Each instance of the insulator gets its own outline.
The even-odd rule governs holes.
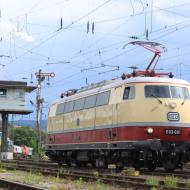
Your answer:
[[[92,24],[92,34],[94,34],[94,21]]]
[[[135,36],[129,36],[129,38],[134,39],[139,39],[139,37]]]
[[[89,20],[87,23],[87,33],[89,33]]]
[[[88,85],[88,78],[86,78],[85,83],[86,81],[86,85]]]
[[[60,29],[62,29],[63,25],[62,17],[61,16],[60,25]]]
[[[33,74],[31,72],[31,79],[30,83],[33,84]]]
[[[45,84],[50,85],[49,78],[49,77],[48,75],[47,83]]]
[[[146,30],[146,39],[147,41],[149,37],[149,33],[147,28]]]
[[[123,73],[121,77],[123,81],[124,80],[126,79],[126,75]]]
[[[170,72],[169,74],[169,78],[173,78],[174,77],[173,73]]]

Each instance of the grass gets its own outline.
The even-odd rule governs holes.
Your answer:
[[[105,190],[106,189],[105,184],[104,184],[99,180],[98,180],[95,185],[95,189],[98,190]]]
[[[190,179],[188,179],[187,182],[187,187],[190,188]]]
[[[76,182],[76,188],[77,190],[81,189],[81,188],[83,181],[82,177],[80,177]]]
[[[159,190],[155,187],[153,187],[149,190]]]
[[[72,189],[68,186],[64,186],[60,185],[60,186],[55,185],[55,186],[50,187],[50,190],[70,190]]]
[[[175,188],[177,187],[177,184],[179,180],[178,177],[170,176],[166,176],[164,182],[164,184],[166,187]]]
[[[145,183],[149,185],[151,185],[155,187],[155,186],[158,187],[159,186],[159,182],[160,182],[159,178],[154,176],[149,177],[147,178]]]
[[[37,173],[32,173],[30,170],[30,172],[25,175],[24,174],[23,182],[27,184],[39,184],[45,181],[45,179],[43,175],[39,172]]]
[[[59,178],[59,173],[57,173],[57,175],[55,179],[55,183],[60,183],[61,181],[60,176]]]
[[[59,171],[55,177],[51,176],[43,176],[43,174],[32,169],[28,172],[26,172],[18,170],[11,170],[11,171],[15,177],[14,180],[19,181],[22,183],[33,185],[38,185],[43,187],[47,187],[47,185],[50,190],[73,190],[71,189],[80,190],[110,190],[110,187],[104,184],[101,180],[97,180],[96,182],[85,182],[83,178],[81,177],[77,180],[69,180],[63,179],[60,177],[60,173],[64,172],[63,170]],[[98,178],[99,174],[98,172],[94,172],[94,176]]]

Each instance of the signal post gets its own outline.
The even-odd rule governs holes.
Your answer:
[[[47,85],[49,85],[49,79],[55,77],[55,73],[51,72],[47,73],[45,72],[43,73],[41,69],[39,71],[35,73],[36,78],[38,82],[37,86],[36,103],[36,133],[37,137],[36,144],[36,159],[39,159],[39,138],[40,124],[40,120],[41,116],[40,118],[41,110],[41,104],[43,103],[43,99],[41,97],[42,86],[42,82],[47,78],[48,80]]]

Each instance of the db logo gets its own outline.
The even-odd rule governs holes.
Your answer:
[[[179,121],[180,120],[180,116],[178,112],[168,112],[167,117],[168,120],[171,121]]]

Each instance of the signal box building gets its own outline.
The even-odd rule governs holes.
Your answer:
[[[7,141],[8,121],[8,115],[11,114],[25,115],[29,114],[33,112],[32,110],[26,108],[26,104],[25,95],[27,93],[29,93],[36,89],[36,87],[34,86],[29,86],[28,87],[27,82],[15,81],[0,81],[0,112],[2,119],[2,129],[1,148],[1,159],[5,159],[10,156],[9,155],[7,151]]]

